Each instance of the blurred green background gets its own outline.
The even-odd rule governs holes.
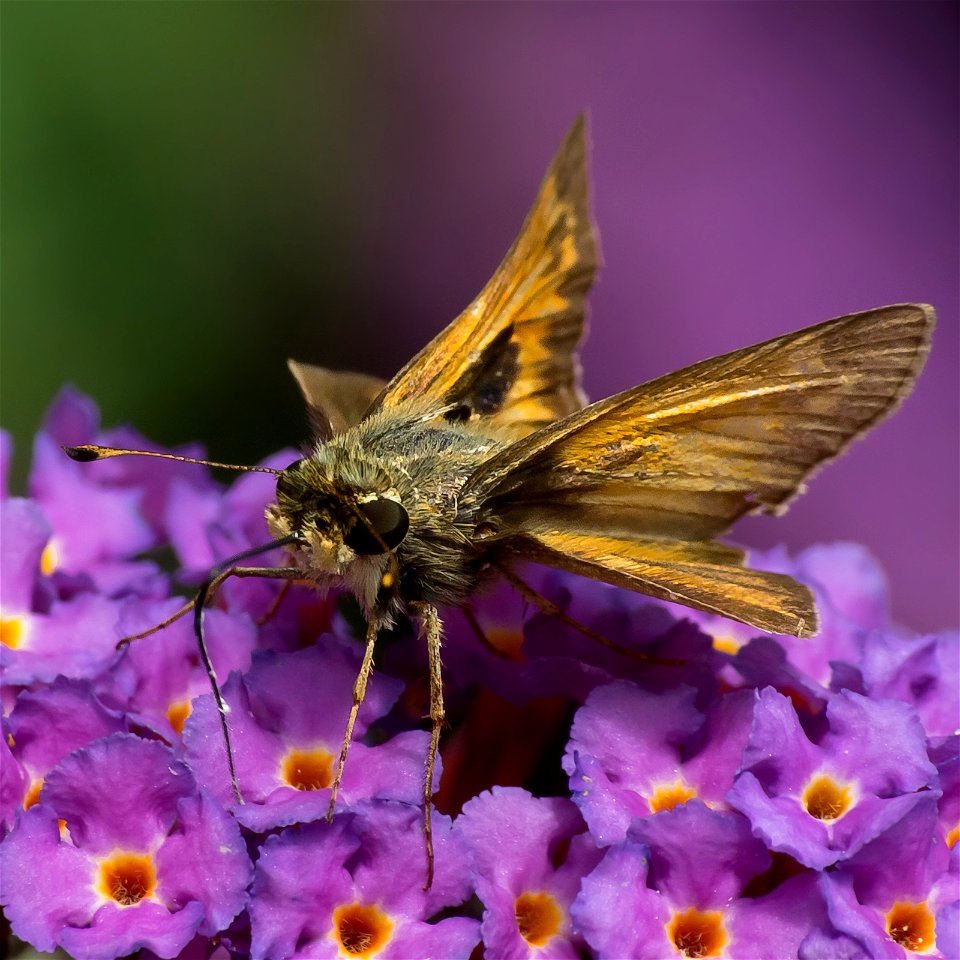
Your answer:
[[[30,440],[45,407],[62,384],[71,382],[97,399],[106,423],[129,422],[161,443],[203,439],[213,455],[249,462],[307,435],[299,401],[283,362],[287,356],[313,358],[333,367],[361,361],[363,300],[370,282],[351,273],[353,229],[370,230],[370,221],[354,225],[355,191],[362,188],[363,136],[374,118],[356,113],[355,88],[371,66],[363,51],[363,11],[335,4],[3,3],[2,17],[3,331],[2,404],[4,426],[16,436],[15,488],[26,474]]]

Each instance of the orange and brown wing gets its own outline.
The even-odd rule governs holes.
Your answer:
[[[484,503],[490,518],[499,517],[503,526],[522,528],[529,516],[548,517],[559,528],[568,517],[617,534],[648,534],[685,539],[707,539],[723,532],[743,513],[781,511],[809,475],[890,412],[911,389],[928,352],[935,315],[929,306],[897,305],[847,316],[702,362],[594,404],[507,447],[474,472],[465,491]]]
[[[680,573],[694,578],[684,586],[653,554],[644,570],[636,566],[642,556],[624,546],[615,551],[597,545],[600,541],[645,544],[663,541],[696,557],[744,513],[781,511],[811,473],[894,409],[912,387],[928,352],[935,314],[928,306],[898,305],[846,316],[700,363],[592,405],[505,448],[473,473],[461,496],[480,505],[479,520],[494,549],[498,541],[515,554],[549,549],[559,557],[565,537],[573,559],[566,569],[580,562],[595,571],[608,569],[612,583],[627,577],[637,589],[661,597],[667,592],[683,602],[762,626],[736,590],[764,590],[767,580],[779,591],[783,583],[748,572],[733,573],[740,561],[731,555],[717,563],[694,561]],[[710,582],[730,585],[719,593],[730,598],[727,609],[704,593]],[[603,562],[603,556],[623,556],[633,572]],[[796,603],[785,607],[791,617],[797,612]],[[728,572],[717,580],[717,566]]]
[[[548,170],[535,203],[512,247],[492,278],[469,307],[417,355],[389,383],[375,404],[379,408],[415,403],[420,409],[444,411],[459,420],[487,417],[514,436],[521,436],[581,407],[584,401],[576,352],[584,331],[584,300],[597,268],[597,248],[588,208],[585,122],[582,115],[570,130]]]
[[[804,637],[814,636],[818,630],[818,618],[810,589],[787,576],[743,567],[743,552],[735,548],[711,542],[695,542],[611,537],[574,531],[528,530],[520,557],[710,613],[738,620],[769,632]]]

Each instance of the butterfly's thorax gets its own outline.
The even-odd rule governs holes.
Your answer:
[[[310,578],[322,585],[344,584],[368,610],[388,619],[408,602],[460,603],[474,590],[483,571],[483,557],[473,546],[477,507],[464,492],[467,480],[477,467],[502,447],[505,441],[469,424],[451,423],[439,416],[429,420],[415,412],[382,411],[327,441],[318,443],[312,453],[279,478],[276,504],[267,508],[267,520],[275,536],[299,535],[304,542],[295,557]],[[374,497],[388,498],[402,505],[409,519],[409,529],[394,551],[395,564],[388,551],[361,556],[348,545],[358,506]]]

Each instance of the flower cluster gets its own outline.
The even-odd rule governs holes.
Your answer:
[[[793,559],[776,550],[752,562],[793,575],[814,588],[824,628],[814,641],[762,635],[746,627],[547,570],[524,574],[568,619],[538,613],[501,586],[466,611],[446,610],[444,643],[446,710],[433,818],[435,876],[428,890],[421,810],[429,696],[426,652],[405,623],[381,638],[332,818],[331,786],[361,658],[363,626],[350,599],[258,579],[228,579],[205,614],[205,633],[226,701],[242,804],[234,797],[218,715],[187,617],[118,650],[117,641],[163,621],[218,560],[268,539],[262,514],[274,491],[268,474],[244,474],[224,492],[199,466],[134,458],[75,464],[59,448],[88,442],[155,450],[132,430],[101,430],[93,403],[69,389],[58,396],[36,440],[27,498],[9,497],[5,486],[11,446],[3,437],[0,657],[3,735],[0,740],[0,900],[13,933],[42,952],[60,948],[76,958],[151,957],[283,958],[526,957],[959,957],[960,945],[960,771],[957,634],[912,636],[889,622],[883,576],[865,550],[848,544],[813,548]],[[287,450],[266,462],[281,467],[297,457]]]

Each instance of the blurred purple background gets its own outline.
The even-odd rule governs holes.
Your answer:
[[[389,375],[471,300],[511,243],[553,152],[581,109],[590,113],[595,214],[604,258],[583,358],[588,392],[596,399],[686,364],[852,311],[907,300],[930,301],[941,317],[927,371],[900,413],[825,471],[783,519],[745,521],[736,539],[757,546],[853,539],[870,546],[890,574],[895,616],[908,627],[930,630],[958,623],[958,5],[951,3],[691,3],[627,4],[9,4],[4,16],[4,418],[22,450],[56,386],[68,379],[97,396],[108,422],[127,420],[166,443],[203,439],[218,460],[250,460],[307,435],[299,401],[283,365],[286,356]]]

